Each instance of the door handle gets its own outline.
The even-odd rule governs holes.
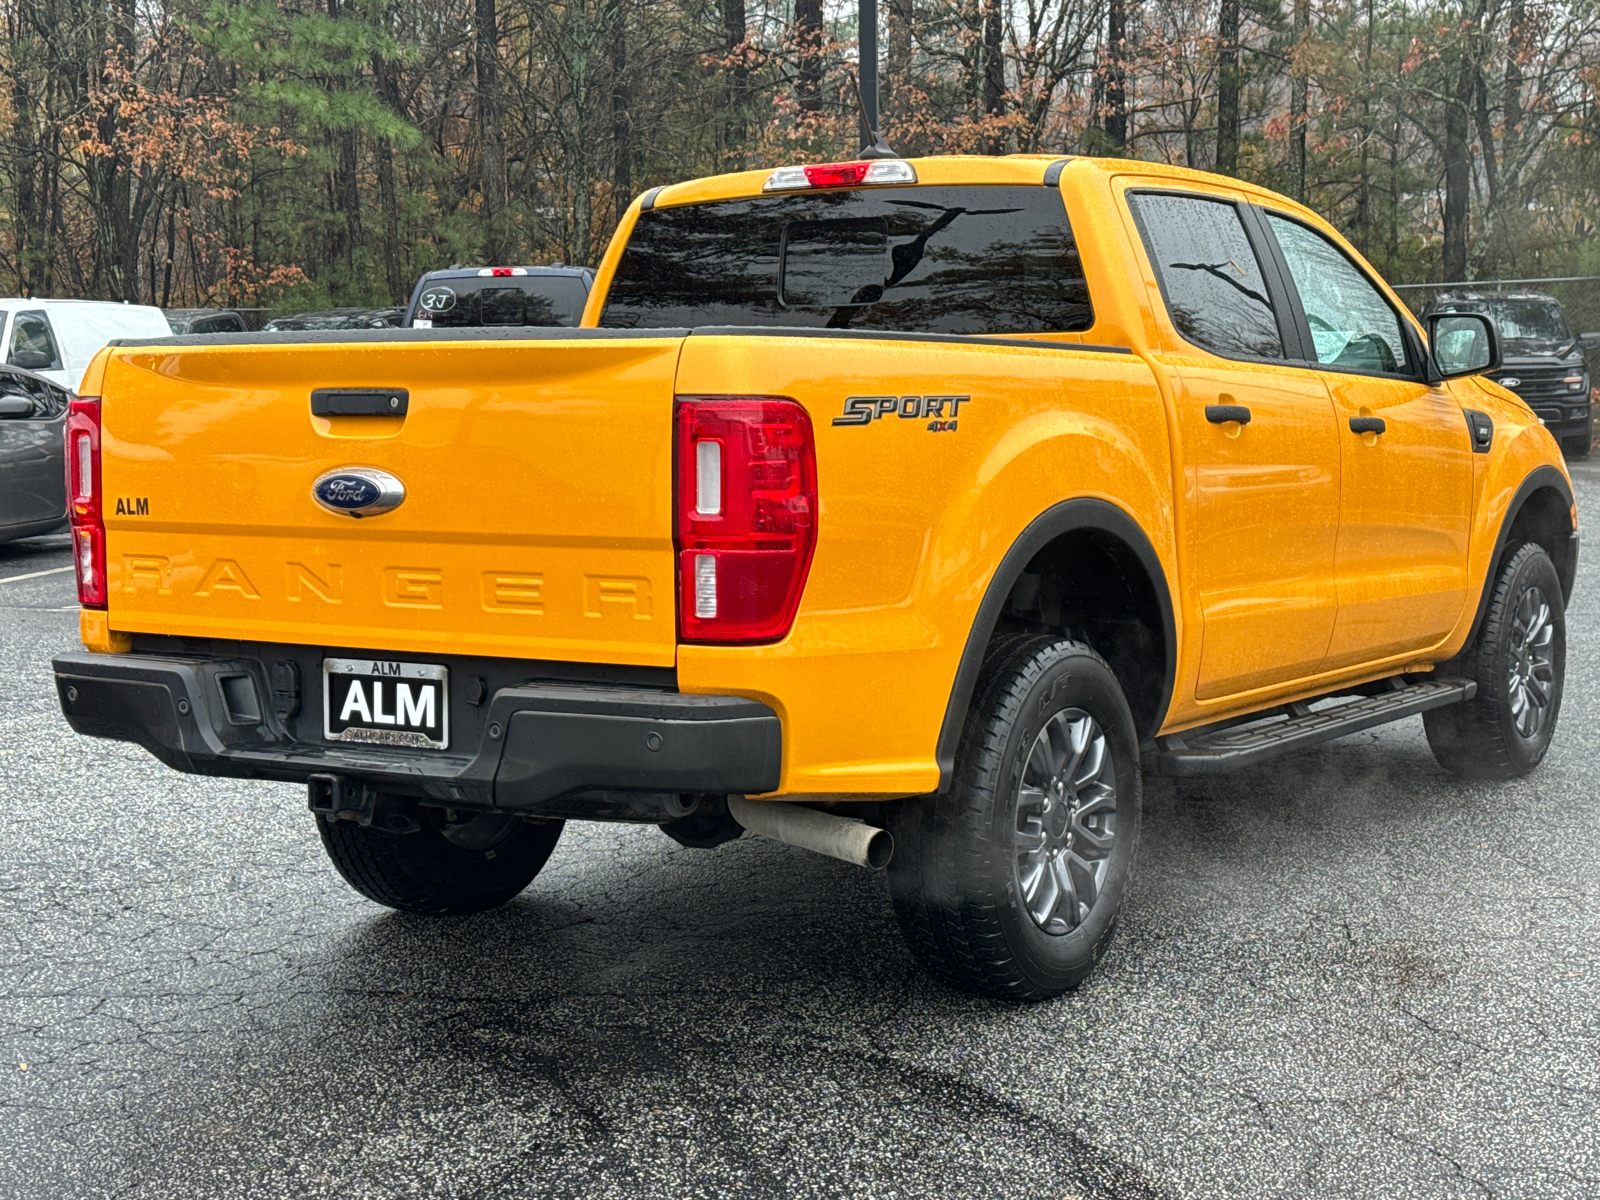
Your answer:
[[[311,412],[317,416],[406,416],[408,412],[409,392],[403,388],[322,388],[311,392]]]
[[[1208,421],[1214,424],[1221,424],[1232,421],[1244,425],[1249,423],[1251,419],[1251,410],[1246,406],[1234,404],[1213,404],[1205,406],[1205,416]]]
[[[1370,433],[1377,434],[1383,434],[1386,430],[1386,423],[1383,418],[1367,416],[1358,416],[1349,418],[1349,428],[1353,433],[1362,434]]]

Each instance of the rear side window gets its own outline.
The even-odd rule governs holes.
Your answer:
[[[414,326],[445,328],[497,326],[570,327],[577,325],[589,292],[581,278],[570,276],[472,277],[434,280],[423,286],[412,321]]]
[[[1174,326],[1185,339],[1222,357],[1276,359],[1284,355],[1279,327],[1262,272],[1236,207],[1232,203],[1180,195],[1141,193],[1128,198],[1147,251],[1153,263]]]
[[[659,328],[715,325],[796,327],[963,334],[1068,332],[1089,329],[1094,316],[1078,252],[1059,192],[1037,186],[920,187],[768,196],[659,209],[641,213],[619,263],[600,324],[612,328]]]
[[[8,362],[38,370],[61,369],[61,361],[48,320],[43,312],[20,312],[15,319],[8,356]],[[17,362],[17,355],[29,355],[22,363]],[[48,362],[33,356],[44,356]]]

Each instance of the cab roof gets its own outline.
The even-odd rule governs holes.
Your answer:
[[[1062,180],[1094,173],[1102,176],[1134,174],[1225,188],[1271,202],[1289,211],[1310,214],[1306,206],[1247,181],[1190,168],[1143,160],[1056,154],[1016,154],[1001,156],[969,155],[940,155],[889,160],[908,163],[916,170],[916,184],[886,184],[873,186],[964,185],[986,184],[1043,185],[1054,164],[1061,164],[1056,174]],[[645,209],[759,196],[770,173],[783,167],[824,165],[818,162],[775,163],[760,169],[703,177],[655,188],[644,193],[640,202]],[[842,158],[836,162],[856,162],[860,159]],[[767,194],[805,194],[797,191]]]

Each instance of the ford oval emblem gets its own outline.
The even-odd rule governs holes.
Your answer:
[[[1522,383],[1521,379],[1516,377],[1507,377],[1499,380],[1502,385],[1508,388],[1516,388]]]
[[[336,470],[323,474],[314,483],[311,490],[315,501],[327,510],[357,518],[377,515],[391,511],[399,506],[405,498],[405,487],[397,477],[384,471],[371,468],[354,467]]]

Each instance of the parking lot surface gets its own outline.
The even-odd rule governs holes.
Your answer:
[[[903,950],[881,877],[753,837],[710,851],[685,850],[650,828],[570,824],[547,871],[510,907],[477,917],[427,920],[387,913],[348,890],[325,861],[300,788],[183,777],[131,746],[76,738],[59,715],[48,659],[77,642],[65,539],[0,546],[0,1192],[4,1198],[706,1196],[1020,1197],[1579,1196],[1600,1193],[1600,699],[1600,574],[1592,535],[1571,610],[1566,700],[1552,756],[1532,778],[1509,785],[1463,784],[1435,767],[1416,719],[1211,783],[1150,782],[1137,882],[1115,944],[1090,984],[1057,1002],[1027,1008],[966,999],[929,983]],[[1600,521],[1600,464],[1574,467],[1587,528]]]

